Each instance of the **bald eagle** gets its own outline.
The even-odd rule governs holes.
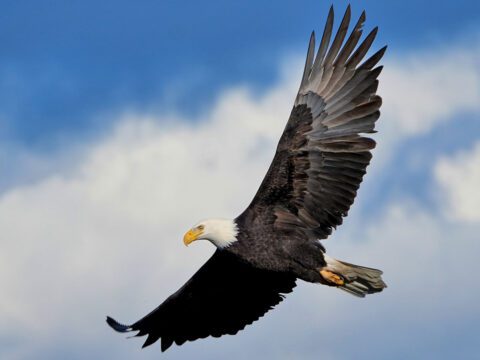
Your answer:
[[[331,45],[334,15],[333,8],[330,9],[319,48],[315,56],[315,33],[311,35],[304,72],[291,114],[280,140],[272,163],[252,202],[244,212],[234,219],[210,219],[199,222],[186,233],[183,240],[186,245],[201,239],[208,240],[216,246],[216,252],[182,287],[146,316],[131,325],[124,325],[107,316],[107,323],[118,332],[137,332],[136,336],[147,336],[143,348],[161,339],[161,350],[165,352],[174,342],[178,345],[210,336],[217,337],[227,334],[233,335],[258,319],[284,299],[295,288],[297,279],[338,288],[360,297],[382,291],[386,286],[381,277],[382,271],[340,261],[326,255],[326,251],[320,240],[326,239],[347,215],[372,156],[370,152],[375,146],[375,141],[360,134],[374,132],[374,126],[380,115],[381,98],[376,94],[381,66],[376,67],[385,52],[385,46],[362,63],[376,36],[378,28],[374,28],[358,46],[366,17],[364,11],[346,41],[352,11],[348,7]]]

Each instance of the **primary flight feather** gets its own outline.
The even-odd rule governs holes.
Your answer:
[[[375,146],[375,141],[361,134],[374,133],[374,126],[380,115],[381,98],[376,94],[381,66],[377,66],[386,49],[382,48],[363,62],[378,32],[376,27],[360,42],[366,17],[364,11],[346,40],[352,11],[349,6],[332,41],[334,12],[330,9],[319,48],[315,54],[315,33],[311,37],[304,72],[292,112],[281,137],[272,163],[257,193],[248,208],[235,219],[208,219],[195,225],[184,236],[185,245],[202,238],[211,241],[218,249],[186,284],[145,317],[130,325],[123,325],[108,316],[106,321],[115,330],[121,332],[137,331],[136,336],[147,336],[144,347],[161,339],[161,348],[164,352],[174,343],[179,344],[210,336],[219,337],[226,334],[235,334],[258,319],[280,302],[295,287],[297,279],[339,288],[359,297],[382,291],[386,286],[381,277],[382,271],[350,264],[329,257],[319,240],[326,239],[343,220],[352,204],[372,156],[370,152]]]

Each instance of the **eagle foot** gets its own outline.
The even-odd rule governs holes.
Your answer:
[[[334,284],[338,286],[343,286],[345,283],[344,278],[339,275],[335,273],[325,269],[321,269],[320,272],[321,276],[328,282]]]

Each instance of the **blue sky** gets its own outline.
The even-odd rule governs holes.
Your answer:
[[[298,87],[310,30],[321,33],[330,3],[325,1],[211,1],[205,3],[190,1],[68,1],[0,1],[0,206],[0,359],[71,359],[98,358],[139,359],[232,358],[317,359],[320,353],[324,359],[476,359],[480,353],[475,342],[480,315],[480,290],[475,286],[480,222],[480,54],[480,3],[476,1],[437,2],[419,1],[356,1],[352,8],[354,17],[367,10],[366,29],[381,27],[374,48],[389,44],[378,93],[384,98],[374,158],[350,215],[325,245],[332,256],[354,263],[383,269],[389,287],[384,293],[361,300],[324,287],[302,283],[275,311],[236,336],[193,342],[160,355],[158,346],[140,351],[140,342],[114,334],[103,322],[107,314],[129,323],[145,314],[181,285],[213,252],[208,243],[185,249],[180,241],[184,231],[199,219],[211,216],[234,217],[249,203],[268,166]],[[336,25],[348,2],[335,1]]]
[[[126,109],[165,111],[172,107],[193,114],[206,109],[217,93],[227,86],[242,83],[261,89],[275,82],[278,76],[276,62],[293,51],[304,51],[307,34],[321,23],[330,3],[325,1],[276,1],[210,1],[206,2],[190,1],[110,1],[96,2],[88,1],[3,1],[0,17],[0,39],[2,46],[0,88],[0,116],[2,136],[28,146],[50,147],[58,136],[88,134],[109,125],[107,119],[98,119],[96,115]],[[477,28],[480,5],[475,1],[436,2],[434,6],[428,1],[408,1],[389,3],[382,1],[363,1],[352,9],[358,14],[363,8],[368,9],[368,17],[381,28],[377,44],[390,44],[389,56],[397,56],[410,49],[441,45],[445,42],[465,37]],[[337,1],[337,8],[340,13],[347,2]]]

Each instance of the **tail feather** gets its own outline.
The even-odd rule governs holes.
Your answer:
[[[344,281],[343,285],[337,286],[341,289],[349,293],[359,297],[364,297],[368,294],[380,292],[387,287],[381,276],[383,273],[381,270],[359,266],[334,259],[324,255],[327,265],[325,268],[341,276]]]

